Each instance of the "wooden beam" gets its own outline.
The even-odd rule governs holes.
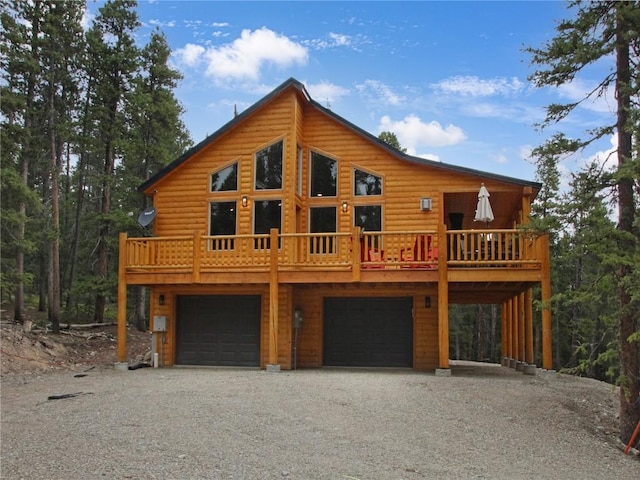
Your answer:
[[[507,346],[508,334],[508,301],[501,303],[501,354],[502,358],[508,357],[508,350]]]
[[[518,327],[518,297],[517,295],[512,298],[511,307],[511,323],[512,327],[511,330],[512,334],[511,338],[512,348],[512,354],[511,358],[517,359],[519,358],[518,341],[519,336]]]
[[[440,254],[438,261],[438,329],[439,361],[439,368],[444,369],[449,369],[449,334],[448,311],[448,286],[447,263],[446,254]],[[444,252],[444,245],[446,245],[446,226],[442,223],[439,230],[438,241],[441,251]]]
[[[352,259],[351,257],[352,265],[352,282],[359,282],[361,278],[361,246],[360,241],[361,229],[359,226],[355,226],[352,231]]]
[[[126,266],[127,258],[127,232],[122,232],[119,236],[119,254],[118,277],[117,300],[117,354],[118,362],[122,363],[126,362],[126,352],[127,300]]]
[[[272,228],[270,231],[270,268],[269,323],[269,350],[268,359],[270,365],[278,365],[278,300],[279,296],[278,287],[278,229]]]
[[[201,248],[200,250],[201,242],[201,232],[195,230],[193,240],[193,273],[192,271],[193,279],[193,283],[200,283],[201,263]]]
[[[552,344],[551,325],[552,325],[550,300],[551,298],[551,283],[549,249],[549,242],[548,235],[542,235],[540,245],[543,261],[541,288],[542,312],[542,367],[548,370],[552,370]]]
[[[518,360],[524,362],[525,360],[525,349],[526,345],[525,338],[525,296],[524,291],[518,295],[518,330],[519,334],[518,339],[518,347],[519,353]]]
[[[534,344],[533,313],[533,300],[532,289],[528,288],[525,292],[525,325],[526,347],[526,351],[525,360],[527,364],[534,364],[535,359],[534,352]]]

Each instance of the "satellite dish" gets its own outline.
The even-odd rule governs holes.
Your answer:
[[[157,212],[155,207],[149,207],[139,214],[137,221],[142,227],[146,227],[152,223],[155,217]]]

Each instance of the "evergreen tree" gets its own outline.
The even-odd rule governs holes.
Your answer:
[[[618,216],[617,233],[607,239],[612,269],[616,276],[619,304],[619,318],[620,386],[620,422],[621,438],[625,443],[629,440],[640,417],[640,411],[636,406],[640,393],[640,336],[638,329],[637,291],[632,290],[638,279],[637,269],[640,245],[640,231],[638,223],[638,161],[638,111],[640,88],[639,68],[640,36],[640,1],[621,2],[607,1],[585,2],[579,0],[569,3],[575,18],[559,22],[556,36],[541,48],[528,48],[533,64],[539,67],[530,77],[537,87],[563,85],[574,80],[576,76],[591,64],[606,57],[615,57],[615,67],[586,98],[603,95],[610,90],[615,90],[617,101],[615,122],[586,131],[584,138],[569,141],[557,142],[557,137],[547,143],[547,150],[558,156],[583,149],[598,139],[615,134],[617,138],[617,167],[611,187],[616,191]],[[544,127],[565,119],[581,102],[548,105]]]
[[[396,149],[406,154],[407,148],[402,148],[397,137],[395,133],[387,131],[382,131],[378,136],[379,139]]]
[[[133,0],[111,0],[101,7],[92,27],[87,33],[89,68],[94,79],[95,84],[91,94],[91,116],[96,152],[101,160],[99,214],[97,222],[98,232],[97,257],[95,275],[95,298],[94,321],[99,323],[104,321],[107,294],[115,285],[115,278],[109,275],[109,241],[114,219],[112,215],[111,207],[116,159],[122,156],[123,140],[127,136],[127,127],[125,113],[133,78],[139,67],[139,49],[135,46],[134,31],[139,25],[137,14],[135,10],[137,3]]]
[[[147,207],[149,199],[145,198],[139,193],[135,193],[136,187],[180,155],[192,144],[187,131],[181,120],[183,109],[173,93],[181,77],[180,73],[170,67],[168,63],[171,52],[164,35],[156,30],[141,53],[142,69],[139,75],[134,79],[128,114],[130,121],[129,139],[121,166],[116,173],[119,178],[115,194],[122,211],[138,212]],[[138,329],[142,331],[146,330],[146,287],[137,287],[136,292],[136,324]],[[131,217],[122,217],[123,221],[122,229],[139,235],[143,233]]]

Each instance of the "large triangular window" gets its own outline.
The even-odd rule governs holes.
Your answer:
[[[373,174],[359,169],[354,169],[354,196],[377,196],[382,195],[382,177]]]
[[[237,191],[237,182],[238,164],[237,162],[227,166],[211,175],[211,192],[232,191]]]

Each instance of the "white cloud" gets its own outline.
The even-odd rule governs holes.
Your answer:
[[[303,41],[303,43],[313,49],[318,50],[323,50],[331,48],[344,47],[353,47],[353,40],[351,36],[343,34],[329,32],[325,38],[321,38]]]
[[[324,105],[326,101],[329,102],[329,109],[331,103],[335,102],[338,99],[349,94],[349,90],[345,88],[326,81],[323,81],[317,84],[305,84],[306,87],[311,97],[315,100]]]
[[[85,8],[83,14],[81,21],[81,25],[84,31],[88,31],[90,29],[93,22],[95,18],[95,15],[91,13]]]
[[[516,77],[508,79],[503,77],[498,77],[490,79],[481,79],[476,76],[456,76],[431,85],[433,89],[439,92],[447,94],[468,96],[475,97],[482,97],[498,95],[507,96],[520,92],[527,86]]]
[[[151,19],[147,22],[151,25],[156,26],[160,28],[175,27],[176,23],[174,20],[172,20],[165,22],[155,19]]]
[[[306,64],[308,57],[308,49],[293,41],[264,27],[258,30],[253,31],[246,29],[242,31],[241,36],[229,44],[218,47],[208,48],[204,54],[207,64],[206,74],[219,81],[229,79],[257,81],[260,76],[260,69],[267,64],[273,64],[283,68],[293,64]]]
[[[199,63],[202,57],[205,52],[205,48],[199,45],[191,44],[187,44],[182,48],[176,49],[173,53],[174,57],[181,63],[187,66],[193,67]]]
[[[581,102],[580,106],[585,109],[600,113],[614,114],[617,107],[613,91],[607,88],[601,96],[594,96],[588,100],[582,101],[587,95],[595,89],[598,84],[594,82],[590,82],[575,78],[572,82],[561,85],[557,87],[557,91],[560,96],[571,102]]]
[[[409,115],[400,121],[393,121],[387,116],[383,116],[378,127],[378,131],[389,131],[394,133],[397,137],[401,146],[414,151],[417,147],[422,146],[434,147],[456,145],[467,138],[461,128],[451,124],[445,127],[435,120],[427,123],[422,122],[420,118],[414,115]]]
[[[399,105],[406,101],[405,97],[396,93],[388,86],[376,80],[365,80],[363,83],[356,85],[356,89],[363,95],[368,97],[377,103],[382,103],[386,105]]]

